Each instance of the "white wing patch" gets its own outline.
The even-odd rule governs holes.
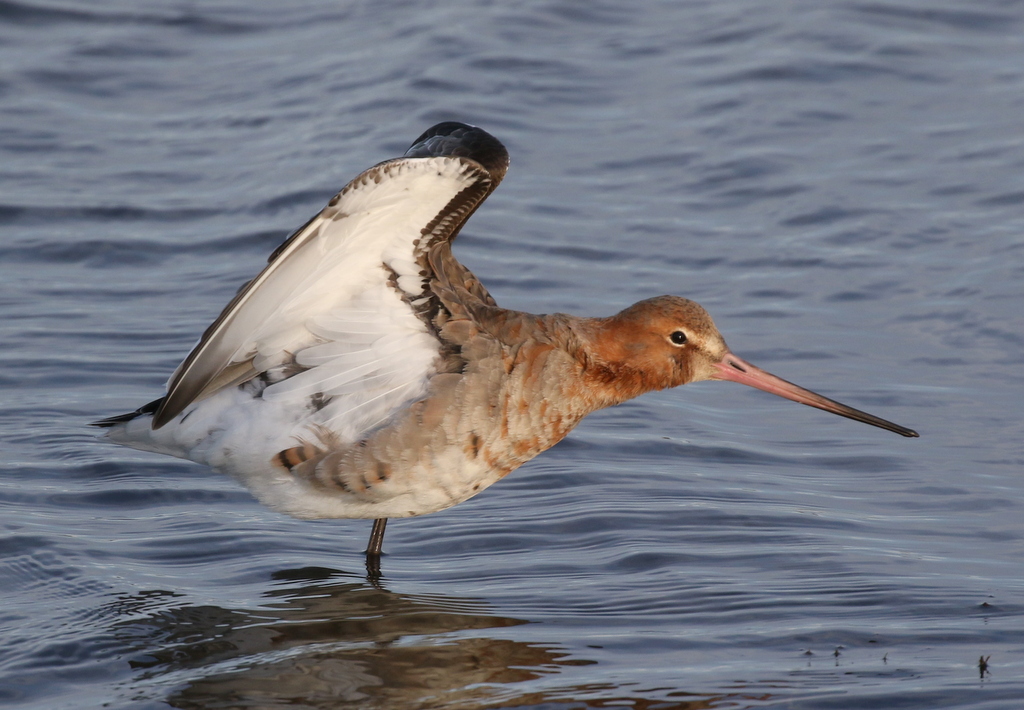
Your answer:
[[[283,403],[318,397],[328,401],[322,410],[309,418],[309,422],[328,428],[346,442],[358,439],[369,429],[384,421],[405,403],[425,394],[428,377],[433,373],[438,351],[437,340],[392,287],[385,284],[364,291],[342,307],[310,319],[306,328],[319,342],[295,354],[295,363],[308,369],[269,387],[263,392],[263,400],[273,403]]]
[[[222,314],[171,379],[165,404],[171,416],[185,408],[216,376],[234,364],[251,361],[256,374],[295,361],[309,369],[265,389],[264,398],[272,401],[317,396],[334,397],[317,418],[331,423],[333,430],[345,416],[364,423],[385,418],[390,410],[423,390],[439,345],[406,301],[422,298],[427,287],[427,275],[417,260],[429,246],[426,232],[460,193],[472,186],[489,185],[488,173],[478,164],[462,157],[400,158],[372,168],[353,180],[324,210],[286,244],[281,251]],[[389,283],[393,278],[402,294]]]

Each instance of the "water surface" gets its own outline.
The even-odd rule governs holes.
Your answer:
[[[1000,0],[717,2],[332,3],[37,2],[1,0],[0,5],[0,485],[0,702],[18,708],[732,708],[1016,708],[1024,694],[1024,429],[1024,7]],[[447,119],[476,123],[502,139],[513,156],[508,178],[461,235],[455,250],[507,308],[604,316],[642,298],[669,292],[702,302],[739,355],[813,389],[922,432],[912,441],[733,385],[710,382],[652,395],[591,417],[563,443],[463,506],[389,526],[383,578],[377,588],[362,573],[367,521],[298,522],[264,509],[234,483],[194,464],[110,446],[85,424],[151,400],[204,327],[275,246],[357,172],[402,151],[428,125]]]

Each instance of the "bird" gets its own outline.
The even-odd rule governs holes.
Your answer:
[[[827,398],[768,373],[732,353],[706,310],[691,300],[670,294],[646,299],[608,317],[578,317],[560,313],[537,315],[500,307],[481,282],[452,254],[452,242],[468,219],[503,180],[510,160],[503,143],[480,128],[449,120],[427,129],[404,154],[363,171],[275,250],[260,273],[242,286],[171,376],[164,395],[134,411],[95,422],[114,443],[195,461],[232,476],[268,507],[301,519],[350,518],[374,520],[366,551],[367,569],[378,569],[387,520],[437,512],[469,499],[563,439],[586,415],[650,392],[708,380],[736,382],[908,437],[918,437],[917,432]]]

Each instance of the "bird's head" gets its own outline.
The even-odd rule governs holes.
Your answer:
[[[916,432],[829,399],[762,370],[732,354],[707,311],[695,302],[676,296],[660,296],[639,302],[608,318],[588,320],[581,330],[585,369],[594,386],[601,389],[609,403],[623,402],[647,391],[669,388],[704,380],[723,380],[741,383],[804,404],[911,437],[918,436]]]

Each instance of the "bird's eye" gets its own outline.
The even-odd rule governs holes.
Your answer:
[[[687,341],[687,336],[682,330],[678,330],[671,333],[670,338],[672,343],[679,346],[684,345]]]

